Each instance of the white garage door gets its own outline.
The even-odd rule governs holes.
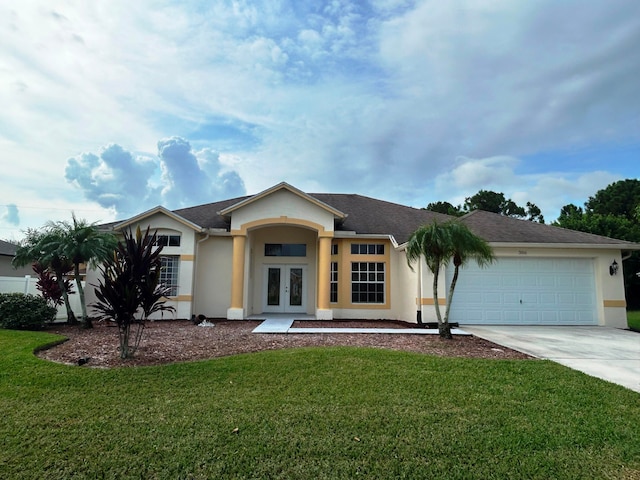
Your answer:
[[[481,269],[473,261],[461,270],[455,291],[449,321],[463,324],[563,325],[597,325],[594,272],[593,260],[587,259],[515,258],[502,258],[488,267]],[[451,264],[447,270],[447,289],[453,274],[453,267]]]

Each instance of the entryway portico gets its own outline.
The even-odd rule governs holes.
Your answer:
[[[220,215],[229,216],[233,241],[231,292],[231,302],[227,314],[227,319],[244,319],[249,316],[265,312],[278,313],[288,312],[313,315],[322,321],[334,318],[330,303],[331,241],[334,236],[334,224],[336,220],[344,218],[344,214],[329,206],[286,184],[281,184],[275,187],[221,211]]]

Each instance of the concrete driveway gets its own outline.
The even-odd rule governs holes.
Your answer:
[[[475,326],[461,325],[462,329],[479,337],[509,348],[523,352],[542,359],[548,359],[582,372],[626,387],[640,393],[640,333],[619,329],[604,327],[558,326]]]

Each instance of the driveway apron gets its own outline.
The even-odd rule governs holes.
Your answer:
[[[623,386],[640,393],[640,334],[627,330],[604,327],[560,326],[475,326],[463,325],[462,329],[479,337],[509,348],[520,351],[539,358],[548,359],[582,372]]]

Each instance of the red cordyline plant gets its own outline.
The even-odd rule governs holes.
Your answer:
[[[32,265],[33,272],[38,276],[38,280],[36,283],[37,290],[41,292],[42,297],[46,300],[48,305],[54,307],[59,307],[64,303],[63,290],[68,294],[73,294],[72,282],[67,277],[62,277],[60,282],[55,273],[38,262],[37,262]],[[64,272],[65,274],[70,272]]]
[[[174,311],[173,307],[164,304],[171,288],[160,285],[161,261],[160,255],[162,247],[156,247],[156,233],[150,234],[148,227],[144,236],[138,227],[134,236],[131,230],[123,232],[124,238],[118,244],[113,258],[107,261],[101,269],[102,278],[95,287],[98,301],[92,304],[92,308],[99,313],[98,319],[115,322],[118,326],[120,345],[120,357],[124,359],[133,357],[140,343],[145,323],[153,313],[165,311]],[[132,327],[136,328],[132,337]]]

